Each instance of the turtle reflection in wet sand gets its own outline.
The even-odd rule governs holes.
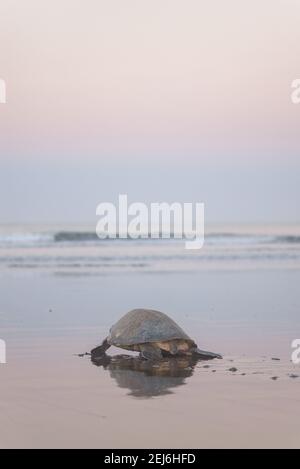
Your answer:
[[[172,393],[172,388],[185,384],[185,379],[192,376],[195,367],[199,359],[194,356],[181,356],[165,358],[155,362],[147,360],[142,360],[138,357],[122,355],[111,356],[103,355],[102,358],[92,359],[93,364],[110,372],[111,377],[115,379],[119,387],[129,389],[131,396],[141,398],[148,398]]]
[[[200,350],[197,345],[172,319],[162,312],[146,309],[136,309],[129,312],[120,319],[110,330],[109,336],[103,341],[102,345],[92,350],[91,355],[93,360],[103,357],[106,351],[110,346],[115,346],[127,350],[140,352],[140,357],[146,360],[161,360],[165,357],[190,356],[194,356],[200,359],[207,360],[217,358],[221,360],[222,356],[216,353]]]

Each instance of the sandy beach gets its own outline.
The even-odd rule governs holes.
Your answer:
[[[0,365],[1,380],[0,399],[1,416],[0,443],[1,448],[117,448],[193,448],[268,447],[298,448],[300,439],[300,367],[291,362],[291,343],[299,334],[299,290],[300,270],[293,268],[273,266],[270,260],[261,265],[255,260],[251,268],[235,269],[226,259],[219,269],[203,267],[189,271],[166,272],[161,259],[159,272],[120,272],[111,273],[109,269],[97,276],[92,268],[88,276],[85,267],[83,272],[70,260],[70,266],[47,269],[30,267],[28,257],[34,258],[32,246],[26,253],[26,267],[1,268],[1,334],[7,343],[7,365]],[[112,363],[95,367],[88,356],[77,357],[100,343],[113,323],[124,313],[135,306],[159,308],[169,314],[205,349],[222,353],[225,359],[206,362],[180,363],[168,369],[168,365],[146,369],[116,355],[127,353],[113,347],[107,352],[115,358]],[[65,248],[60,253],[65,256]]]
[[[18,357],[10,358],[9,365],[1,370],[1,415],[0,444],[2,448],[163,448],[265,448],[298,448],[300,428],[300,401],[299,394],[300,378],[290,378],[300,371],[285,360],[279,362],[260,357],[244,358],[231,356],[219,361],[198,363],[187,378],[145,375],[140,371],[97,369],[89,360],[72,357],[71,350],[78,350],[80,340],[66,339],[32,340],[29,354],[27,346],[20,347]],[[278,377],[277,381],[271,380],[274,376]],[[235,367],[238,371],[229,371]]]

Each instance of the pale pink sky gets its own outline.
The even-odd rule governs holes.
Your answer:
[[[204,168],[208,171],[230,167],[233,177],[238,177],[238,168],[254,170],[253,184],[266,175],[275,168],[290,171],[291,177],[295,177],[294,169],[299,168],[300,132],[300,105],[293,105],[290,98],[292,81],[300,76],[300,0],[138,0],[0,0],[0,75],[7,83],[7,104],[0,107],[0,188],[3,192],[8,179],[19,185],[13,200],[25,196],[19,188],[20,168],[26,168],[28,180],[27,189],[32,191],[27,210],[35,193],[36,176],[29,175],[36,170],[37,161],[44,172],[68,171],[69,165],[77,172],[109,167],[121,171],[126,167],[142,170],[151,166],[163,169],[182,168],[193,173],[194,168]],[[75,179],[61,179],[61,185],[70,189]],[[53,180],[44,178],[42,187],[53,188]],[[129,175],[127,181],[134,185],[135,176]],[[287,171],[284,186],[289,191]],[[275,201],[283,198],[277,189]],[[285,204],[296,195],[286,195]],[[122,192],[116,184],[114,193]],[[219,206],[217,193],[214,204]],[[145,183],[147,176],[141,176]]]
[[[296,0],[216,0],[205,1],[197,0],[66,0],[38,1],[1,0],[0,9],[0,76],[8,82],[8,106],[0,113],[1,137],[1,158],[64,157],[87,156],[98,158],[109,156],[118,159],[145,158],[152,157],[179,159],[183,156],[201,161],[213,158],[245,158],[273,160],[294,160],[300,146],[299,132],[300,108],[290,103],[290,82],[300,75],[300,2]]]

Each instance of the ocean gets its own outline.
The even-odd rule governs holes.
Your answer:
[[[80,226],[0,226],[0,272],[42,273],[69,275],[108,275],[134,272],[143,273],[158,273],[167,272],[171,273],[190,272],[213,269],[258,269],[265,268],[294,269],[300,267],[300,226],[220,226],[210,227],[206,230],[204,247],[200,250],[186,250],[184,240],[172,239],[110,239],[100,240],[92,227]]]

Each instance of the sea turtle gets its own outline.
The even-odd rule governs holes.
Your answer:
[[[92,359],[103,356],[110,346],[116,346],[128,350],[140,352],[141,358],[152,360],[157,360],[161,359],[165,356],[190,355],[194,354],[199,357],[206,360],[216,358],[222,359],[221,355],[215,353],[199,350],[196,343],[169,317],[165,314],[158,311],[147,309],[134,309],[123,316],[116,324],[111,327],[108,337],[103,341],[102,345],[92,350],[91,353]]]

